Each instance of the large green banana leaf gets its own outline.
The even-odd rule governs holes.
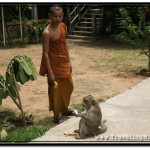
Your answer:
[[[19,56],[15,56],[11,61],[7,69],[6,75],[6,79],[9,78],[11,70],[10,69],[11,65],[13,68],[16,79],[16,81],[22,83],[20,84],[24,84],[30,80],[35,80],[37,79],[36,75],[37,77],[37,72],[35,67],[31,59],[32,58],[30,58],[25,55],[17,55]]]
[[[3,76],[0,75],[0,106],[2,103],[2,99],[4,99],[8,96],[10,96],[12,98],[16,98],[17,96],[17,91],[20,90],[19,84],[17,82],[21,82],[19,83],[24,84],[30,80],[36,80],[37,78],[37,72],[35,67],[31,59],[31,58],[28,57],[24,55],[17,55],[11,60],[7,68],[6,73],[6,82],[3,77]],[[12,66],[14,73],[17,83],[16,81],[16,84],[13,76],[13,73],[11,69]]]

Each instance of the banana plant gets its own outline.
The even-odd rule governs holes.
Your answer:
[[[17,55],[12,59],[8,65],[5,76],[6,78],[5,80],[4,77],[0,75],[0,105],[2,105],[2,100],[7,98],[7,96],[10,96],[16,105],[17,105],[21,112],[23,125],[26,126],[25,117],[23,110],[22,104],[21,102],[21,98],[19,92],[20,88],[18,82],[23,85],[24,84],[30,80],[32,80],[32,81],[37,79],[37,72],[35,67],[31,59],[25,55]]]

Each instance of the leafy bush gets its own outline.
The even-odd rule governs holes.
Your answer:
[[[132,11],[132,7],[128,8],[122,7],[119,9],[120,14],[122,18],[121,25],[123,29],[123,31],[118,35],[116,39],[124,43],[130,44],[131,45],[136,48],[138,48],[142,50],[141,53],[144,54],[149,57],[149,62],[148,67],[150,71],[150,23],[148,18],[150,17],[149,7],[147,6],[148,7],[142,6],[138,6],[140,7],[136,7],[136,12],[134,18],[132,15],[134,14],[130,14],[130,8]]]
[[[36,37],[38,40],[38,34],[39,30],[38,32],[38,26],[37,28],[38,24],[37,20],[31,20],[26,23],[27,28],[28,36],[29,39],[33,37]]]
[[[45,27],[45,24],[42,23],[42,20],[37,21],[39,20],[29,20],[29,22],[28,20],[26,24],[27,30],[27,36],[30,42],[32,43],[31,38],[36,38],[37,42],[39,41],[41,36],[42,36],[42,33]]]
[[[121,41],[121,42],[130,44],[137,48],[149,47],[150,33],[150,25],[147,21],[146,23],[146,13],[148,12],[143,11],[146,9],[143,7],[138,7],[136,14],[137,14],[137,18],[138,22],[135,21],[135,18],[132,18],[130,14],[127,10],[126,8],[121,8],[119,9],[122,19],[121,25],[123,29],[123,31],[117,36],[117,40]],[[145,10],[147,11],[147,9]]]

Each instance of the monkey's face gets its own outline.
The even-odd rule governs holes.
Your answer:
[[[88,109],[95,103],[92,103],[96,101],[94,100],[93,96],[89,95],[85,97],[84,96],[82,106],[86,108],[87,109]]]

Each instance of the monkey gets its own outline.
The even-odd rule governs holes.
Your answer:
[[[79,122],[79,129],[73,131],[79,133],[74,137],[77,139],[83,139],[89,136],[93,136],[103,133],[107,131],[107,127],[104,123],[106,122],[106,120],[102,120],[102,115],[100,107],[98,103],[94,98],[92,95],[88,95],[83,98],[83,101],[82,106],[85,107],[86,111],[85,113],[81,113],[74,115],[77,117],[81,117],[80,121]],[[102,128],[99,128],[100,127]]]

